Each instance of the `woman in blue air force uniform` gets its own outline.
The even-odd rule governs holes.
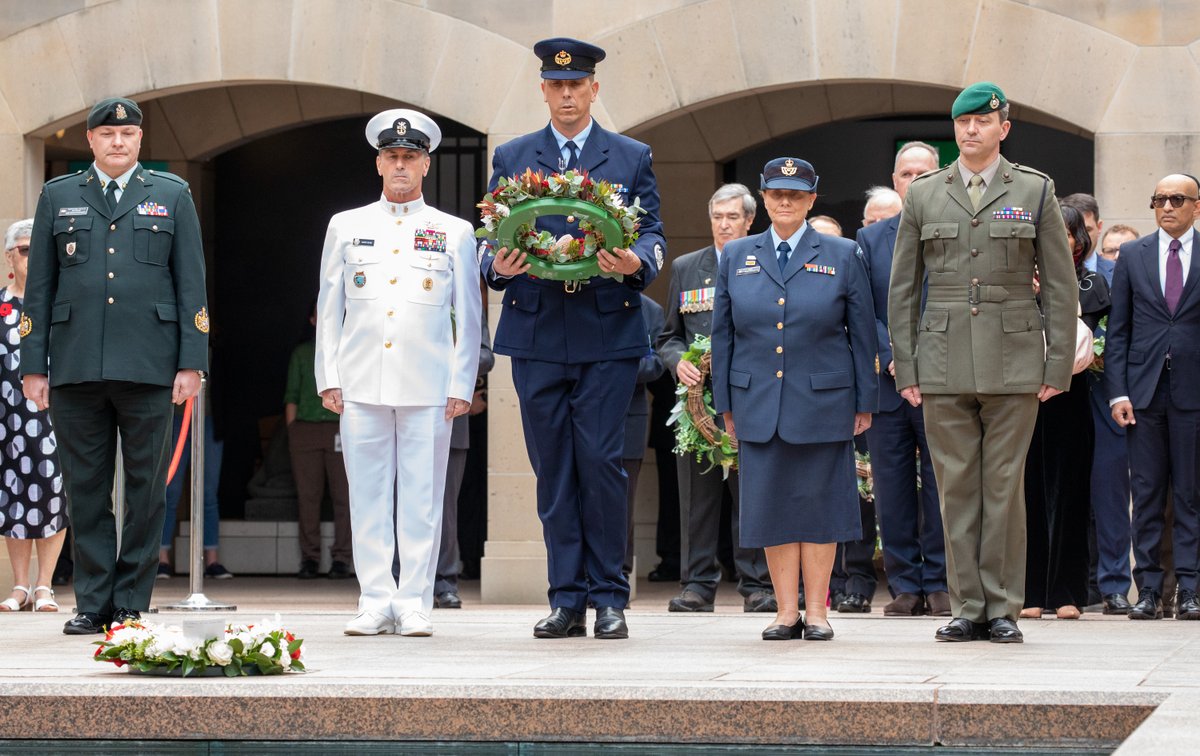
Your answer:
[[[815,200],[818,178],[808,161],[781,157],[765,164],[760,190],[772,224],[765,233],[729,242],[721,259],[713,317],[712,356],[714,406],[740,442],[741,546],[764,547],[779,606],[775,622],[762,632],[764,640],[829,640],[834,636],[827,619],[825,603],[837,542],[861,539],[852,438],[867,428],[877,404],[876,337],[873,307],[867,273],[855,242],[818,233],[805,222]],[[798,588],[803,572],[807,625],[798,608]]]

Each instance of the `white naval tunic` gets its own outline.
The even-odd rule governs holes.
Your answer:
[[[359,608],[401,621],[408,613],[431,613],[451,425],[443,416],[448,397],[471,401],[479,356],[481,301],[473,233],[470,224],[417,201],[397,205],[384,200],[333,216],[329,225],[322,257],[315,363],[318,391],[340,387],[345,407],[339,425],[349,483],[354,559],[361,590]],[[399,553],[400,580],[392,575],[393,555]]]

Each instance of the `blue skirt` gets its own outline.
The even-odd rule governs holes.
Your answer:
[[[766,443],[739,441],[740,543],[742,547],[754,548],[799,542],[828,543],[855,541],[863,538],[852,441],[792,445],[776,436]]]

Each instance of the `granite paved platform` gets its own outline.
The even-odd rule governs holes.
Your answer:
[[[254,621],[277,611],[305,641],[309,674],[280,678],[168,679],[137,676],[91,661],[91,639],[61,635],[72,596],[61,590],[62,615],[0,614],[0,739],[328,740],[785,744],[842,744],[1117,748],[1124,753],[1194,753],[1200,730],[1200,622],[1140,622],[1089,614],[1077,621],[1024,621],[1025,645],[939,644],[931,640],[937,619],[833,614],[837,639],[829,643],[760,641],[759,634],[770,616],[742,614],[738,596],[726,585],[715,614],[671,615],[664,608],[675,586],[643,583],[628,614],[632,636],[629,641],[534,640],[530,626],[545,613],[542,607],[478,606],[476,584],[464,583],[464,610],[435,610],[433,638],[346,637],[340,629],[353,610],[357,586],[350,582],[239,578],[206,585],[208,595],[238,604],[237,618]],[[174,579],[156,587],[156,604],[182,598],[186,581]]]

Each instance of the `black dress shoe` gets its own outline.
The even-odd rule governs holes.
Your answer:
[[[593,629],[595,639],[627,639],[629,634],[623,610],[615,607],[598,607],[596,611],[596,618]]]
[[[840,613],[867,613],[871,612],[871,606],[870,599],[861,594],[855,593],[849,593],[841,602],[836,605],[836,610]]]
[[[1195,592],[1180,589],[1178,592],[1176,602],[1176,620],[1200,620],[1200,600]]]
[[[111,622],[113,624],[122,624],[128,620],[141,620],[141,614],[139,611],[122,608],[119,608],[114,611]]]
[[[1128,618],[1132,620],[1147,620],[1162,619],[1164,615],[1162,601],[1158,592],[1152,589],[1143,589],[1139,595],[1139,600],[1129,609]]]
[[[674,582],[680,580],[680,572],[678,566],[673,567],[664,563],[661,563],[647,574],[647,579],[651,582]]]
[[[297,578],[303,580],[316,579],[319,575],[318,570],[319,566],[317,562],[313,560],[303,560],[299,570],[296,575]]]
[[[555,609],[545,618],[536,624],[534,630],[534,638],[555,638],[582,637],[586,635],[585,614],[562,607]]]
[[[990,641],[994,643],[1023,643],[1023,634],[1018,628],[1016,622],[1010,619],[1002,617],[990,620],[989,625]]]
[[[752,593],[744,598],[743,609],[744,613],[774,613],[778,611],[778,605],[775,595],[769,591],[761,590]]]
[[[714,612],[714,607],[713,602],[706,599],[697,592],[689,590],[683,590],[680,594],[669,601],[668,608],[668,612],[683,612],[687,613],[702,612]]]
[[[885,616],[920,616],[924,614],[925,606],[924,598],[918,594],[908,593],[901,593],[885,606],[883,611]]]
[[[354,574],[348,563],[340,561],[333,561],[327,577],[335,580],[348,579],[354,577]]]
[[[65,623],[63,633],[69,635],[78,635],[97,634],[105,632],[105,626],[108,622],[107,618],[97,613],[87,612],[80,612],[73,618]]]
[[[805,626],[803,616],[800,616],[793,625],[775,624],[768,627],[762,631],[762,639],[769,641],[799,639],[803,637]]]
[[[830,594],[829,603],[829,607],[836,609],[850,594],[843,591],[834,591]]]
[[[446,591],[435,596],[435,607],[443,609],[461,609],[462,605],[461,599],[458,593],[454,591]]]
[[[833,639],[834,633],[831,626],[827,624],[823,626],[809,623],[805,627],[803,631],[803,639],[807,641],[828,641]]]
[[[1132,607],[1125,595],[1118,593],[1114,593],[1108,595],[1103,598],[1102,609],[1102,613],[1106,615],[1127,615]]]
[[[954,618],[946,625],[938,629],[935,634],[935,639],[939,641],[952,642],[964,642],[989,639],[989,626],[983,623],[979,623],[963,618]]]

